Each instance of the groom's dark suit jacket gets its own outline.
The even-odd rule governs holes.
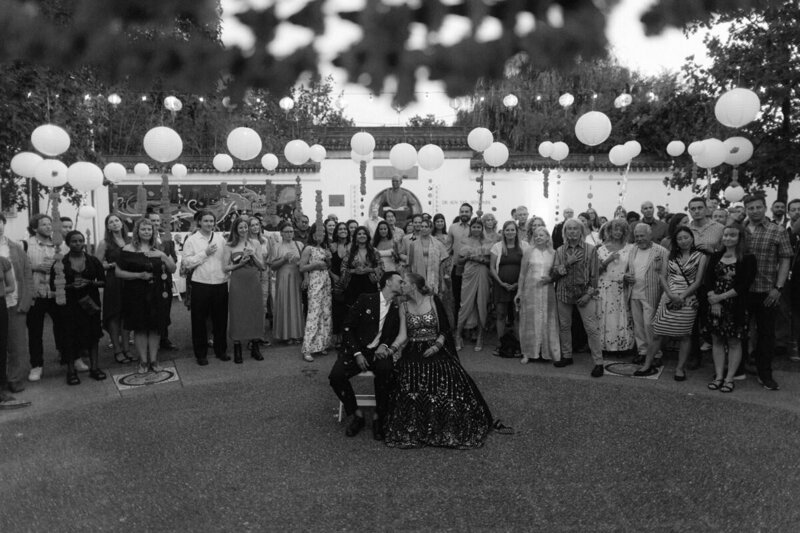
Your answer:
[[[368,351],[367,347],[374,339],[378,333],[380,316],[380,293],[370,293],[360,295],[356,302],[352,306],[344,323],[343,340],[345,353],[351,356],[360,351],[371,358],[372,351]],[[398,304],[392,301],[382,329],[379,344],[391,345],[399,333],[400,320]]]

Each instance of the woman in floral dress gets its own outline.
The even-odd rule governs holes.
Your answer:
[[[332,330],[332,314],[331,281],[329,273],[331,262],[331,251],[317,239],[323,235],[317,233],[317,224],[311,227],[308,244],[302,252],[299,269],[303,276],[303,286],[307,287],[308,307],[305,332],[302,348],[303,359],[308,362],[314,362],[313,354],[324,355],[331,342]]]
[[[623,279],[633,245],[627,243],[628,225],[625,220],[614,218],[604,226],[605,241],[598,249],[598,258],[600,262],[600,273],[598,279],[599,305],[598,310],[603,352],[628,352],[634,348],[633,321],[629,309]]]

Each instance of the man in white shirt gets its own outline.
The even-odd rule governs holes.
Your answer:
[[[191,320],[193,349],[199,365],[204,366],[208,364],[207,356],[208,340],[206,321],[210,316],[212,327],[214,352],[216,357],[223,361],[231,360],[227,354],[228,276],[223,270],[222,260],[224,245],[224,239],[221,233],[214,233],[216,218],[212,212],[203,210],[197,213],[198,231],[188,237],[183,244],[182,263],[186,269],[191,271]]]
[[[463,203],[459,210],[459,217],[458,222],[450,225],[448,229],[451,255],[456,259],[459,255],[464,240],[469,236],[470,226],[470,219],[472,218],[473,210],[472,206],[468,203]],[[463,271],[463,264],[458,266],[458,262],[454,260],[454,264],[451,275],[452,287],[454,303],[454,322],[457,323],[459,310],[461,301],[461,294]]]

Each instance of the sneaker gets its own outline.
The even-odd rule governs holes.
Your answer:
[[[39,367],[34,367],[30,370],[28,378],[29,381],[34,382],[41,380],[43,368],[41,366]]]
[[[775,391],[780,390],[778,384],[771,378],[763,378],[759,377],[758,382],[766,389]]]
[[[84,361],[80,358],[79,358],[74,361],[74,366],[77,372],[88,372],[89,368]]]

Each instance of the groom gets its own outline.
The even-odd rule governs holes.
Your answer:
[[[377,440],[384,440],[383,425],[388,409],[388,403],[393,371],[393,357],[405,340],[405,334],[400,334],[400,321],[399,308],[393,297],[401,294],[404,281],[399,272],[389,271],[384,273],[379,283],[380,292],[361,295],[351,308],[344,323],[343,342],[343,349],[333,367],[329,376],[330,385],[341,401],[348,416],[353,415],[346,429],[346,435],[353,438],[365,425],[363,412],[357,405],[355,394],[349,380],[363,371],[370,370],[375,374],[374,382],[376,407],[372,425],[373,437]]]

